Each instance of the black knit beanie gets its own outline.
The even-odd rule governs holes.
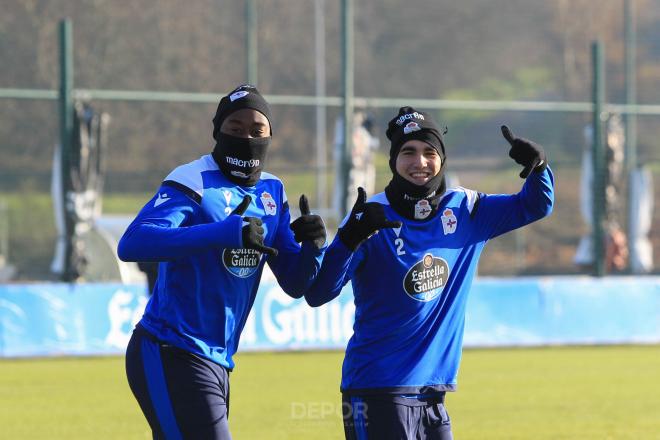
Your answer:
[[[433,119],[428,113],[416,110],[412,107],[406,106],[399,109],[398,115],[393,118],[388,124],[386,135],[391,142],[389,163],[392,171],[395,172],[396,159],[403,144],[408,141],[414,139],[423,141],[434,147],[440,156],[444,165],[446,155],[441,130]]]
[[[444,193],[446,188],[444,173],[446,162],[446,155],[441,131],[431,116],[427,113],[418,111],[411,107],[401,107],[397,115],[389,122],[386,134],[391,143],[389,164],[393,174],[392,179],[384,190],[390,204],[398,213],[407,218],[418,221],[424,221],[434,217],[437,212],[440,200]],[[432,146],[441,158],[442,164],[438,173],[422,185],[415,185],[399,174],[396,169],[396,160],[402,146],[409,140],[420,140]]]
[[[268,120],[272,137],[272,128],[270,107],[264,98],[253,85],[245,84],[238,87],[221,99],[217,108],[216,113],[213,119],[213,138],[218,142],[218,135],[223,122],[226,117],[238,110],[248,108],[261,112]]]

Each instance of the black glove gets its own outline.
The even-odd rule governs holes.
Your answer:
[[[360,244],[381,229],[388,228],[399,228],[403,224],[399,221],[389,221],[385,216],[383,206],[378,203],[366,203],[366,194],[363,188],[358,187],[358,197],[346,222],[338,231],[338,235],[341,241],[350,249],[354,251],[358,248]]]
[[[525,178],[533,171],[541,172],[547,168],[547,159],[543,148],[538,144],[532,141],[523,138],[515,137],[507,126],[501,126],[502,133],[506,140],[512,145],[508,155],[517,163],[525,167],[520,174],[520,178]]]
[[[301,216],[291,223],[290,227],[294,233],[294,235],[296,242],[311,241],[317,249],[321,249],[326,241],[326,230],[322,218],[318,215],[310,215],[309,202],[304,194],[300,196],[299,204]]]
[[[278,254],[278,250],[264,245],[264,228],[262,227],[263,223],[261,219],[253,217],[243,217],[242,238],[243,246],[244,248],[253,249],[266,254],[277,256]],[[242,201],[230,215],[242,215],[246,210],[252,200],[250,195],[246,195]]]

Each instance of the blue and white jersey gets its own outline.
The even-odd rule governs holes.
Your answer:
[[[341,390],[349,394],[421,394],[455,390],[462,348],[466,302],[479,257],[487,240],[532,222],[550,214],[553,204],[553,174],[548,169],[541,173],[531,173],[518,195],[488,195],[462,188],[450,189],[445,193],[433,218],[423,221],[415,221],[401,216],[390,206],[384,192],[373,196],[370,201],[383,204],[387,219],[402,222],[400,229],[383,229],[365,241],[353,254],[337,237],[328,249],[319,276],[305,296],[310,305],[317,306],[337,296],[348,281],[352,280],[356,311],[353,335],[348,344],[343,365]]]
[[[262,173],[260,181],[254,187],[240,187],[225,178],[210,154],[178,168],[169,174],[155,195],[143,208],[127,229],[118,246],[119,258],[128,261],[160,261],[157,282],[140,324],[160,340],[210,359],[230,369],[234,367],[232,356],[237,350],[239,339],[255,297],[266,259],[284,292],[299,298],[313,281],[319,270],[324,252],[307,243],[297,244],[290,228],[290,213],[282,182],[273,175]],[[278,249],[278,257],[265,256],[254,250],[242,248],[242,216],[229,214],[241,203],[245,195],[250,195],[252,200],[244,215],[263,219],[264,245]]]

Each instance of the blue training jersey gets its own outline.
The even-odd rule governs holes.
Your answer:
[[[337,237],[328,249],[319,276],[305,296],[310,305],[318,306],[337,296],[348,281],[352,280],[356,311],[353,336],[349,340],[343,365],[341,391],[350,394],[421,394],[455,390],[461,355],[467,297],[482,249],[489,239],[527,224],[550,214],[553,204],[553,176],[549,168],[542,173],[530,173],[520,193],[509,195],[489,195],[462,188],[450,189],[444,194],[434,217],[424,221],[416,221],[401,216],[390,206],[384,192],[373,196],[369,201],[383,204],[387,219],[402,221],[402,227],[397,229],[383,229],[365,241],[353,254]]]
[[[227,179],[210,154],[177,168],[167,176],[156,194],[143,208],[127,229],[119,243],[118,254],[125,261],[160,261],[157,282],[140,324],[159,340],[205,357],[230,369],[234,367],[232,356],[237,350],[240,335],[254,301],[264,264],[266,260],[283,290],[291,296],[300,297],[313,281],[319,270],[325,249],[318,250],[309,243],[297,244],[290,228],[290,213],[282,182],[273,175],[262,173],[260,181],[253,187],[238,186]],[[245,195],[251,195],[252,201],[243,215],[263,219],[264,245],[278,249],[278,257],[266,256],[254,250],[242,248],[242,217],[231,213],[241,202]]]

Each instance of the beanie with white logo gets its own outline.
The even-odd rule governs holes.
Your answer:
[[[213,138],[217,141],[221,126],[226,117],[238,110],[247,108],[255,110],[260,112],[268,119],[272,135],[271,112],[268,103],[253,85],[245,84],[238,87],[221,99],[217,108],[216,113],[213,119]]]
[[[434,217],[437,212],[440,200],[445,191],[446,187],[444,174],[446,162],[446,155],[442,136],[447,129],[441,131],[436,123],[428,113],[415,110],[414,108],[407,106],[400,108],[398,113],[388,124],[386,134],[391,143],[389,164],[393,174],[392,179],[385,189],[385,194],[392,208],[404,217],[418,221],[425,221]],[[396,160],[402,146],[409,140],[419,140],[425,142],[435,149],[442,160],[442,164],[437,174],[421,185],[414,184],[399,174],[396,169]]]
[[[395,172],[395,165],[397,157],[402,145],[406,142],[413,139],[423,141],[435,148],[444,163],[446,155],[441,131],[431,115],[425,112],[415,110],[412,106],[400,107],[398,114],[393,119],[389,121],[386,133],[387,138],[391,141],[390,154],[390,168]]]

